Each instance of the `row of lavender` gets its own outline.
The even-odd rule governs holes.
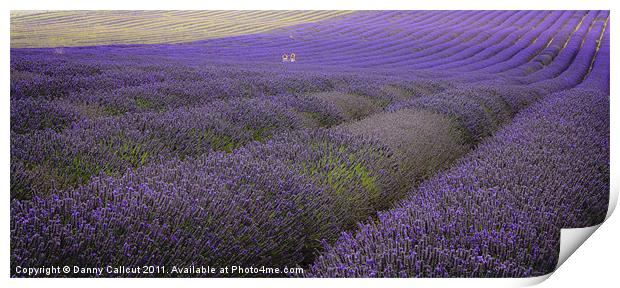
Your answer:
[[[449,83],[423,80],[405,80],[399,77],[377,75],[364,78],[349,72],[324,72],[290,71],[270,68],[252,69],[241,67],[196,67],[166,65],[164,60],[153,64],[147,59],[142,61],[83,59],[74,55],[50,55],[40,51],[16,51],[12,57],[11,72],[11,131],[16,134],[28,134],[41,130],[50,129],[60,131],[83,120],[124,115],[130,113],[163,112],[183,107],[203,106],[216,101],[240,98],[257,98],[291,94],[301,95],[316,92],[334,91],[373,98],[381,107],[395,100],[448,87]],[[312,114],[316,119],[326,115]],[[333,115],[327,115],[327,121],[332,121]]]
[[[230,150],[253,139],[269,136],[271,128],[288,127],[300,127],[299,122],[313,126],[335,124],[340,118],[329,105],[310,99],[280,97],[311,121],[297,121],[292,114],[274,115],[270,111],[245,127],[230,122],[244,124],[249,118],[223,117],[205,111],[228,110],[237,104],[218,102],[206,109],[189,109],[200,113],[204,119],[223,118],[208,127],[196,127],[197,121],[191,121],[190,125],[175,125],[168,127],[160,121],[153,123],[150,119],[176,120],[171,123],[187,123],[191,117],[179,117],[186,109],[175,108],[240,96],[255,96],[287,92],[322,91],[347,84],[340,90],[373,98],[377,102],[366,105],[371,111],[405,97],[414,98],[407,106],[430,109],[453,116],[464,122],[474,140],[478,140],[492,132],[511,115],[516,103],[504,103],[501,93],[478,89],[465,93],[459,88],[440,97],[431,95],[453,86],[444,81],[427,81],[383,80],[384,84],[373,84],[347,76],[321,75],[310,74],[292,81],[292,76],[252,71],[240,71],[211,69],[217,71],[151,66],[130,68],[143,73],[125,73],[126,69],[115,70],[109,67],[123,66],[124,62],[114,62],[99,66],[92,63],[72,63],[56,59],[49,63],[35,57],[25,59],[17,58],[12,68],[18,72],[12,90],[16,100],[12,102],[14,132],[31,132],[41,128],[51,127],[59,130],[80,118],[75,110],[87,111],[81,114],[97,114],[98,109],[110,115],[134,112],[173,109],[169,113],[127,115],[114,120],[82,121],[69,131],[62,133],[47,131],[30,135],[13,137],[14,155],[12,190],[22,198],[28,197],[35,191],[47,192],[53,188],[60,189],[84,183],[93,175],[103,171],[110,175],[121,173],[127,168],[141,166],[156,154],[182,156],[189,154],[198,155],[209,150]],[[573,45],[582,41],[582,37],[571,37],[569,49],[561,49],[560,60],[551,63],[552,71],[538,77],[527,78],[540,80],[561,75],[578,51]],[[64,85],[59,89],[45,81],[39,86],[33,84],[42,75]],[[138,82],[122,83],[128,88],[112,89],[111,80],[125,79]],[[523,93],[538,94],[516,87],[503,87],[499,89],[518,95]],[[261,114],[250,101],[234,101],[255,110],[247,115]],[[226,85],[233,78],[240,77],[246,85]],[[62,98],[62,102],[45,102],[41,97]],[[172,135],[171,143],[160,143],[159,138]],[[26,80],[19,78],[29,73],[36,75]],[[488,123],[478,118],[484,115],[492,120]],[[566,34],[560,41],[567,42],[570,34]],[[362,111],[356,118],[366,115],[369,111]],[[91,87],[84,87],[78,83],[90,83]],[[37,87],[45,87],[43,95],[39,91]],[[105,132],[95,131],[94,127],[100,127]],[[595,14],[589,12],[588,17],[593,20]],[[541,86],[546,87],[549,81],[543,81]],[[207,83],[200,79],[212,79]],[[464,116],[459,111],[470,113]],[[126,134],[135,135],[127,139]],[[277,123],[284,117],[284,123]]]
[[[401,94],[414,93],[417,88],[424,91],[441,90],[443,86],[432,86],[421,84],[410,89],[400,89],[392,84],[352,85],[347,89],[356,89],[356,94],[342,92],[312,93],[308,95],[284,93],[271,96],[251,97],[234,97],[224,100],[213,100],[208,103],[191,107],[183,106],[162,111],[126,113],[115,117],[100,117],[86,118],[72,122],[69,127],[54,129],[33,129],[28,123],[46,124],[50,122],[55,114],[41,108],[46,106],[37,99],[25,98],[19,103],[28,103],[41,110],[28,109],[23,106],[12,107],[12,112],[19,115],[13,122],[15,126],[20,125],[27,133],[18,134],[15,130],[11,142],[11,157],[12,197],[28,198],[35,194],[44,195],[51,191],[86,183],[90,177],[101,172],[111,175],[117,175],[129,168],[136,168],[163,158],[199,155],[213,151],[230,151],[252,141],[263,141],[276,132],[306,128],[327,127],[351,120],[362,118],[378,111],[393,99],[404,99]],[[75,107],[64,103],[60,108]],[[406,85],[406,81],[397,85]]]
[[[554,35],[570,34],[579,26],[589,27],[590,23],[584,17],[595,16],[599,19],[606,19],[606,12],[589,11],[478,11],[454,13],[453,17],[446,21],[446,13],[430,13],[419,15],[406,11],[357,13],[333,20],[295,26],[282,31],[254,36],[243,36],[205,41],[204,45],[188,46],[183,51],[189,55],[205,54],[228,60],[267,61],[273,57],[273,50],[283,47],[287,50],[294,50],[305,63],[362,67],[371,67],[375,70],[384,68],[427,69],[433,70],[449,68],[453,71],[463,71],[474,72],[482,68],[489,70],[506,70],[506,64],[523,65],[532,59],[521,58],[521,62],[514,62],[513,55],[525,56],[522,49],[544,49],[554,39]]]
[[[368,109],[356,107],[345,109],[321,95],[312,97],[286,95],[219,101],[196,108],[181,108],[155,113],[132,113],[119,117],[84,121],[59,133],[48,131],[26,135],[14,146],[26,165],[45,163],[37,168],[15,169],[12,173],[29,180],[21,183],[42,183],[40,177],[49,177],[49,164],[62,163],[54,176],[76,175],[86,186],[56,192],[49,196],[35,194],[32,200],[13,200],[12,205],[12,251],[12,265],[23,263],[31,265],[129,263],[187,264],[202,263],[290,266],[311,261],[322,240],[330,242],[344,230],[400,198],[411,185],[403,174],[418,168],[413,177],[420,180],[448,164],[466,151],[469,144],[481,140],[511,118],[514,113],[548,91],[493,84],[483,86],[446,90],[444,83],[428,81],[432,84],[421,88],[380,84],[375,86],[361,83],[347,89],[369,90],[383,97],[368,97]],[[597,46],[582,40],[587,47],[566,46],[570,57],[564,57],[557,72],[548,74],[537,83],[578,83],[587,72]],[[416,110],[397,108],[395,113],[380,113],[358,122],[340,126],[332,131],[294,131],[313,125],[312,118],[330,121],[318,124],[329,126],[375,113],[386,97],[375,91],[416,96],[422,92],[430,107],[413,106]],[[458,103],[445,110],[432,109],[448,95]],[[350,96],[337,98],[347,104],[360,101]],[[34,170],[43,174],[21,175],[17,172]],[[247,146],[241,144],[276,137],[264,143],[254,142]],[[577,72],[578,81],[566,76]],[[463,113],[474,107],[471,118]],[[401,101],[390,96],[388,104]],[[392,133],[382,134],[384,128],[392,128]],[[17,198],[29,198],[34,195],[25,193]],[[435,142],[420,141],[426,135]],[[590,37],[600,37],[595,28]],[[403,130],[394,129],[390,124],[398,124]],[[54,191],[58,182],[53,182],[49,190]],[[438,147],[436,151],[421,149],[429,147]],[[211,150],[235,151],[227,154]],[[102,167],[88,168],[93,163]]]
[[[81,114],[93,115],[117,115],[122,113],[158,110],[181,106],[194,105],[231,96],[254,96],[278,92],[327,90],[336,85],[333,80],[315,75],[294,75],[282,78],[282,73],[248,72],[231,71],[231,69],[192,69],[153,65],[135,65],[139,60],[85,61],[73,63],[64,55],[44,55],[30,51],[27,57],[12,57],[12,94],[17,101],[26,96],[34,96],[38,101],[28,99],[11,103],[14,108],[13,123],[21,123],[12,130],[18,133],[49,127],[61,129]],[[464,67],[473,62],[477,64],[476,69],[491,72],[498,72],[492,67],[512,68],[517,71],[526,71],[526,75],[540,69],[553,60],[565,38],[571,36],[575,26],[582,30],[589,25],[595,16],[599,19],[605,19],[605,12],[570,11],[547,13],[536,13],[530,10],[524,18],[535,22],[516,21],[504,13],[502,25],[522,27],[519,31],[507,30],[514,33],[500,33],[500,37],[489,37],[495,33],[482,33],[478,30],[467,34],[484,36],[494,41],[481,42],[467,37],[453,40],[443,38],[453,35],[439,29],[432,34],[440,39],[429,39],[425,29],[413,30],[416,35],[426,35],[419,40],[417,58],[428,67],[444,68],[443,62],[451,63],[447,67]],[[71,101],[54,101],[50,103],[40,98],[65,98],[74,91],[85,91],[69,97]],[[72,57],[92,58],[92,52],[85,53],[78,48]],[[32,114],[51,114],[50,118],[40,119],[25,116]],[[399,51],[401,45],[410,44],[406,41],[398,47],[390,46],[393,51]],[[392,58],[381,54],[384,62],[392,62]],[[339,81],[348,85],[352,82],[350,78]],[[551,51],[541,51],[545,42]],[[243,80],[244,85],[238,85],[239,80]],[[480,57],[487,57],[483,64]],[[531,58],[539,52],[537,59]],[[485,63],[492,66],[480,66]],[[411,68],[412,62],[406,68]]]
[[[334,246],[328,248],[312,267],[309,277],[523,277],[536,276],[552,272],[557,264],[560,229],[596,225],[604,220],[608,205],[609,177],[609,125],[608,121],[609,95],[592,90],[574,89],[555,94],[518,117],[515,122],[469,155],[454,168],[424,183],[396,208],[379,214],[377,222],[361,225],[357,231],[343,234]]]
[[[149,165],[116,179],[104,176],[95,178],[83,187],[28,201],[12,201],[12,263],[23,265],[105,265],[112,263],[127,265],[159,264],[166,265],[186,265],[198,263],[209,263],[215,265],[256,265],[289,266],[306,263],[313,258],[321,240],[331,242],[337,234],[401,197],[403,190],[399,168],[400,161],[387,146],[334,132],[309,133],[305,132],[278,136],[264,144],[256,142],[231,154],[216,153],[184,160],[170,160],[158,165]],[[438,133],[451,123],[431,121],[438,126],[428,128],[429,132]],[[465,151],[439,151],[453,157]],[[419,119],[404,118],[406,123]],[[397,113],[386,114],[398,118]]]
[[[167,67],[132,67],[137,60],[115,59],[112,64],[108,63],[102,67],[91,63],[80,63],[73,65],[62,60],[67,57],[63,55],[53,55],[55,60],[44,63],[38,57],[53,57],[49,55],[40,55],[33,53],[36,57],[14,59],[12,69],[15,81],[12,81],[12,91],[16,98],[26,95],[32,95],[56,98],[66,94],[67,90],[82,90],[95,87],[102,92],[86,96],[88,104],[105,103],[103,113],[112,115],[128,111],[141,111],[145,108],[160,108],[171,101],[182,102],[175,105],[191,105],[193,101],[197,101],[195,94],[218,95],[256,95],[247,91],[251,87],[267,87],[278,90],[281,85],[264,85],[265,79],[247,79],[247,73],[232,73],[228,71],[197,71]],[[444,66],[441,61],[447,62],[444,56],[450,56],[448,62],[454,67],[460,67],[472,62],[479,64],[480,57],[487,57],[485,62],[506,68],[505,62],[510,59],[510,65],[527,63],[529,59],[516,57],[515,53],[528,46],[528,51],[538,51],[547,40],[554,39],[554,35],[564,35],[570,32],[587,14],[591,19],[596,12],[571,11],[546,13],[537,13],[529,10],[527,19],[536,18],[536,23],[513,22],[515,19],[507,19],[506,13],[488,15],[484,17],[504,15],[502,25],[524,27],[528,27],[517,33],[507,33],[512,37],[491,37],[494,41],[486,42],[476,41],[470,37],[454,39],[448,38],[451,34],[439,29],[431,34],[440,39],[430,38],[426,30],[414,25],[407,28],[417,35],[426,35],[416,41],[419,51],[415,54],[426,66],[435,68]],[[145,85],[153,82],[157,83],[166,80],[184,80],[176,85],[165,85],[164,87]],[[112,86],[133,86],[138,84],[146,86],[139,89],[125,88],[109,93]],[[230,78],[239,78],[254,85],[241,85],[243,89],[231,82]],[[92,59],[92,52],[85,52],[77,48],[73,53],[78,56]],[[306,81],[293,81],[296,76],[276,82],[291,84],[302,83]],[[405,41],[399,46],[390,46],[391,51],[398,51],[411,43]],[[393,57],[387,57],[383,54],[375,54],[381,55],[383,62],[394,62]],[[472,35],[481,34],[486,37],[494,33],[480,33],[481,29],[467,34]],[[345,22],[359,29],[364,22]],[[327,55],[336,52],[327,47],[321,46],[317,48],[325,48]],[[204,81],[212,78],[216,81],[207,81],[192,85],[192,81]],[[381,19],[390,15],[377,15],[374,19]],[[178,86],[188,86],[195,89],[183,89]],[[477,49],[464,54],[464,50],[473,49]],[[289,91],[301,87],[287,87]],[[526,30],[530,30],[527,35],[521,34]],[[269,78],[273,79],[274,75],[265,75]],[[513,45],[507,49],[506,45],[516,44],[520,45]],[[108,93],[119,97],[109,97]],[[446,47],[455,46],[447,51]],[[585,21],[584,28],[590,22]],[[202,101],[211,97],[202,97]],[[269,46],[260,48],[268,50]],[[525,24],[533,24],[532,28]],[[432,59],[425,59],[432,55]],[[526,13],[522,11],[516,14]],[[414,37],[412,33],[408,37]],[[477,65],[477,69],[483,68]]]
[[[597,59],[583,64],[593,68],[587,79],[575,88],[553,94],[534,106],[520,113],[513,122],[461,160],[452,168],[423,183],[394,209],[379,213],[377,221],[361,224],[357,231],[343,234],[311,267],[310,277],[525,277],[542,275],[554,270],[558,259],[560,229],[591,226],[603,222],[608,209],[609,193],[609,35],[608,28],[600,45]]]
[[[14,198],[33,198],[29,200],[14,200],[12,205],[13,253],[13,264],[71,263],[78,264],[126,263],[137,264],[153,263],[186,265],[200,261],[204,263],[228,263],[294,265],[311,261],[322,240],[333,241],[338,233],[400,198],[404,189],[398,161],[390,149],[377,142],[342,133],[321,130],[280,134],[264,144],[256,141],[243,148],[241,144],[264,139],[276,132],[300,130],[306,124],[298,117],[302,109],[319,109],[321,121],[333,119],[334,124],[342,122],[348,116],[364,117],[364,113],[349,114],[328,104],[310,101],[326,96],[321,95],[311,98],[286,95],[255,99],[242,99],[216,103],[205,108],[180,109],[160,114],[129,114],[125,117],[97,119],[57,133],[51,130],[15,138],[12,152],[26,163],[43,163],[35,174],[20,174],[18,169],[12,171],[13,183],[29,183],[31,191],[49,191],[53,193],[16,194]],[[446,135],[433,142],[420,145],[440,144],[438,152],[453,160],[465,151],[462,147],[457,154],[445,147],[461,140],[454,123],[444,117],[430,113],[419,113],[418,119],[407,119],[411,127],[419,126],[429,138]],[[160,217],[155,205],[183,211],[184,205],[193,212]],[[58,189],[53,185],[64,185],[62,181],[88,183],[75,190]],[[158,243],[166,243],[172,240],[177,254],[165,255]],[[353,107],[360,106],[359,98],[354,97],[343,104]],[[44,177],[51,174],[50,187],[45,187]],[[154,194],[151,200],[142,197],[147,190]],[[19,143],[18,140],[31,141],[40,137],[39,141]],[[141,231],[137,239],[132,231]],[[215,253],[210,249],[221,250],[223,254]],[[144,250],[127,252],[138,247]],[[283,246],[293,250],[280,251]],[[228,154],[211,150],[234,152]],[[187,204],[178,204],[181,198]],[[134,228],[116,228],[127,225]],[[213,241],[209,247],[205,241]]]
[[[497,86],[498,81],[481,81],[470,87],[460,87],[456,89],[450,89],[437,94],[414,98],[404,101],[391,104],[387,110],[396,110],[404,108],[422,108],[454,116],[475,140],[479,140],[491,134],[515,112],[525,107],[540,96],[571,88],[582,81],[590,71],[592,62],[596,57],[599,43],[603,40],[605,33],[609,33],[607,26],[607,18],[601,18],[593,22],[596,15],[588,14],[582,23],[591,23],[590,26],[579,26],[574,33],[555,38],[560,44],[550,46],[539,55],[554,54],[545,65],[538,64],[538,57],[532,57],[533,66],[542,66],[541,70],[535,69],[533,73],[520,77],[511,77],[507,82],[512,85],[501,85],[501,91],[490,89],[486,85]],[[515,69],[516,73],[522,74],[521,69]],[[498,83],[506,83],[505,80]]]

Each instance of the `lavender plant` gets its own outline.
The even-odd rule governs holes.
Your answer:
[[[394,209],[379,214],[377,223],[362,224],[357,231],[343,234],[335,245],[330,247],[312,266],[309,276],[328,277],[526,277],[542,275],[552,271],[557,263],[559,240],[559,229],[595,225],[604,220],[607,209],[609,182],[609,123],[605,120],[609,113],[608,96],[595,91],[575,89],[553,95],[519,115],[512,123],[463,159],[451,169],[425,182]]]
[[[11,49],[10,74],[11,142],[11,266],[202,265],[282,266],[308,268],[310,277],[526,277],[548,273],[556,266],[559,229],[599,224],[606,213],[609,181],[609,11],[361,11],[327,19],[279,28],[272,31],[177,44]],[[281,53],[297,53],[297,62],[280,62]]]

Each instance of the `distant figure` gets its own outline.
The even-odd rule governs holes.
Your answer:
[[[290,58],[290,62],[294,62],[296,61],[296,57],[295,53],[291,53]]]
[[[64,49],[61,47],[57,48],[54,49],[54,54],[64,54]]]
[[[289,60],[288,53],[287,55],[286,53],[282,55],[282,62],[289,62]]]

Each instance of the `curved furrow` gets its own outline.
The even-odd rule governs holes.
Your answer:
[[[345,53],[351,55],[355,55],[361,51],[371,49],[371,51],[376,51],[376,47],[371,47],[366,43],[361,43],[360,40],[350,39],[346,37],[343,39],[336,37],[331,37],[335,39],[331,42],[327,42],[326,45],[308,47],[309,50],[305,50],[303,46],[291,45],[290,46],[295,48],[295,51],[301,51],[301,55],[305,55],[309,58],[313,57],[317,55],[321,55],[321,51],[329,51],[333,55],[340,55]],[[380,40],[387,33],[382,27],[382,25],[378,25],[368,24],[377,27],[373,30],[376,32],[374,37],[378,37]],[[436,23],[432,22],[428,24],[428,28],[437,27]],[[361,26],[353,24],[359,29],[364,30]],[[451,23],[444,23],[442,24],[447,26]],[[362,39],[368,36],[360,35]],[[358,44],[352,48],[351,44]],[[379,45],[386,45],[381,43],[376,44]],[[325,55],[321,58],[324,59]],[[403,24],[407,24],[407,22],[403,23]],[[406,21],[406,19],[401,20]],[[329,45],[330,43],[334,45]],[[347,42],[352,41],[354,42]]]
[[[540,15],[537,12],[536,24],[531,27],[526,27],[522,26],[518,28],[526,33],[512,34],[497,45],[494,45],[477,54],[475,57],[452,63],[442,65],[437,67],[438,68],[454,69],[460,71],[469,71],[478,70],[485,67],[488,65],[498,63],[498,58],[505,57],[503,54],[510,53],[510,49],[517,51],[522,50],[517,47],[523,46],[522,44],[530,43],[531,44],[539,34],[548,29],[554,31],[549,27],[553,24],[561,17],[562,12],[555,11],[548,14]]]

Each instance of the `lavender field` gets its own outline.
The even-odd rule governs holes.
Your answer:
[[[10,257],[11,277],[534,277],[553,272],[558,261],[560,229],[602,224],[608,210],[610,178],[609,11],[200,11],[134,12],[61,11],[11,14],[10,107]],[[35,267],[68,267],[72,270],[58,273],[32,272]],[[256,268],[234,272],[218,270],[224,267]],[[218,268],[205,274],[203,267]],[[72,267],[103,269],[76,270]]]

